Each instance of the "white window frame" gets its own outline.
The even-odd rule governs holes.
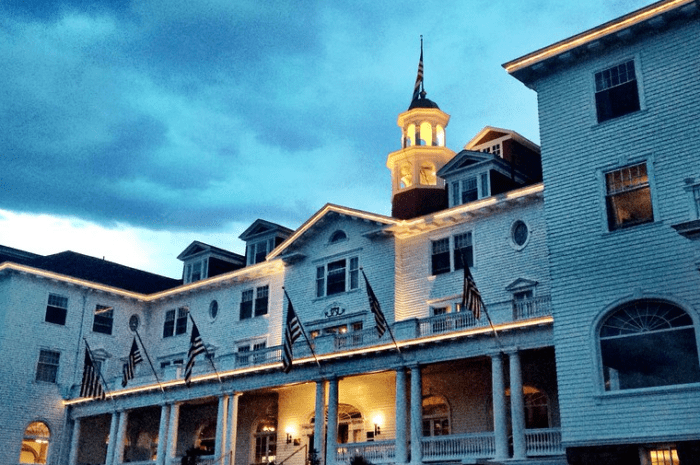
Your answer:
[[[248,247],[247,265],[252,265],[263,262],[265,258],[274,248],[275,237],[271,238],[254,241]],[[262,254],[262,260],[257,261],[258,254]]]
[[[430,256],[429,269],[430,276],[437,276],[443,274],[447,274],[455,271],[462,270],[462,268],[456,268],[455,252],[457,236],[467,235],[470,237],[471,257],[472,262],[471,267],[475,267],[475,252],[474,250],[475,246],[474,231],[472,230],[455,232],[449,236],[434,238],[429,241],[429,249],[428,251]],[[433,266],[433,256],[438,254],[434,253],[434,244],[447,240],[448,248],[447,253],[449,253],[449,269],[438,273],[434,273]],[[440,253],[445,253],[444,251]]]
[[[186,264],[183,279],[184,283],[186,284],[209,278],[208,277],[208,256],[200,260],[196,260]],[[198,268],[199,275],[195,275],[195,269]]]
[[[316,298],[322,298],[341,294],[353,291],[359,289],[359,255],[353,254],[349,255],[337,256],[333,258],[325,260],[323,264],[317,264],[315,268],[315,274],[314,285]],[[328,286],[329,276],[335,272],[329,270],[329,266],[337,264],[342,261],[345,261],[344,272],[344,287],[342,291],[328,293]]]
[[[163,331],[162,338],[172,337],[184,334],[187,334],[189,307],[185,306],[181,306],[177,308],[167,310],[164,315]],[[166,325],[172,320],[173,329],[166,332]],[[184,320],[184,331],[182,328],[183,318]],[[172,315],[172,319],[170,319],[170,315]]]
[[[450,183],[450,207],[454,207],[482,199],[490,196],[490,180],[488,171],[481,171],[483,172],[473,173],[467,177],[454,181]],[[463,201],[464,193],[468,190],[475,190],[473,189],[467,189],[469,182],[474,182],[476,188],[477,198],[469,201]]]
[[[605,193],[605,213],[607,228],[608,232],[613,232],[633,228],[642,224],[653,223],[658,220],[654,206],[655,204],[653,194],[654,190],[652,185],[653,173],[649,162],[645,160],[641,160],[633,163],[628,163],[606,171],[602,172],[604,195]],[[619,224],[615,227],[611,227],[610,216],[610,210],[611,206],[608,202],[608,199],[641,189],[649,189],[649,198],[651,210],[651,218],[647,220],[625,225],[624,223]],[[625,173],[625,171],[643,165],[645,168],[647,179],[645,183],[629,187],[626,189],[620,189],[612,193],[609,192],[608,175],[612,173],[619,172]]]
[[[252,287],[241,290],[241,300],[239,306],[239,312],[238,317],[239,321],[248,320],[269,314],[270,305],[269,300],[269,284],[253,287]],[[250,315],[243,316],[243,304],[250,302]],[[258,306],[264,297],[265,299],[264,313],[262,307],[259,310]],[[246,298],[250,295],[250,299]]]
[[[37,382],[42,383],[58,384],[60,369],[60,359],[61,353],[59,350],[48,348],[40,348],[37,360],[34,380]],[[51,369],[53,376],[53,380],[45,379],[39,379],[39,374],[47,372],[48,368],[43,367],[55,367]],[[57,355],[55,363],[51,363],[52,361],[42,357],[42,355],[50,356]]]
[[[590,95],[590,109],[593,127],[606,124],[613,121],[616,121],[627,116],[644,111],[646,109],[644,93],[644,81],[641,66],[641,58],[639,54],[631,55],[619,55],[607,61],[602,65],[592,70],[590,74],[590,83],[589,87]],[[596,74],[607,70],[629,61],[633,62],[639,102],[639,110],[628,113],[599,122],[598,117],[596,98],[597,89],[596,84]]]
[[[59,294],[53,293],[49,293],[44,320],[45,322],[57,325],[64,326],[66,325],[69,299],[68,297]],[[55,309],[63,311],[63,322],[54,322],[48,320],[49,308]]]
[[[108,306],[100,304],[96,304],[95,309],[93,315],[93,321],[92,332],[97,333],[108,335],[112,335],[114,328],[114,309],[112,306]],[[104,318],[105,320],[109,319],[109,331],[97,330],[96,327],[101,328],[106,328],[107,324],[103,322],[98,322],[98,318]]]

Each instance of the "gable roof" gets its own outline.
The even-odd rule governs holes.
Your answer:
[[[290,229],[275,223],[270,222],[262,219],[258,219],[250,225],[239,237],[241,240],[246,241],[257,236],[275,232],[280,232],[284,235],[290,235],[294,231]]]
[[[42,257],[41,255],[10,247],[0,245],[0,263],[6,262],[13,262],[19,264],[29,264],[33,260]]]
[[[503,164],[503,160],[499,157],[491,153],[468,150],[462,150],[457,154],[445,165],[437,171],[437,175],[443,178],[450,173],[474,165],[485,162],[500,160]]]
[[[481,131],[464,146],[464,149],[469,150],[473,149],[474,147],[505,136],[509,136],[514,140],[536,152],[540,152],[540,147],[536,144],[515,131],[507,129],[490,126],[485,126]]]
[[[235,261],[239,261],[243,263],[245,258],[242,255],[223,249],[195,240],[182,252],[178,255],[178,259],[183,261],[193,256],[204,253],[210,253],[227,257]]]
[[[327,215],[336,214],[344,216],[369,222],[373,222],[380,226],[400,224],[400,220],[385,216],[341,206],[328,203],[313,215],[303,224],[288,238],[268,255],[267,259],[269,260],[276,257],[281,256],[297,241],[301,239],[316,225],[324,219]]]

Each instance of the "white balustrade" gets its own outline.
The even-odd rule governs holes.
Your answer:
[[[375,464],[384,463],[390,463],[394,462],[395,452],[395,443],[392,439],[385,441],[378,441],[358,443],[353,443],[345,444],[337,449],[337,456],[336,460],[337,464],[347,464],[356,456],[361,456],[370,462]]]
[[[526,451],[528,456],[543,456],[560,455],[565,453],[564,449],[561,444],[561,432],[559,428],[550,428],[548,429],[530,429],[525,431],[526,441]]]
[[[491,458],[495,456],[495,440],[493,432],[487,432],[483,433],[462,434],[428,437],[423,438],[422,442],[423,460],[460,460],[466,458]]]

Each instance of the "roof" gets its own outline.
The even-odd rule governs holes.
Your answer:
[[[20,264],[28,264],[35,259],[43,256],[36,254],[18,249],[0,245],[0,263],[7,262],[12,262]]]
[[[239,237],[241,240],[246,241],[259,236],[266,235],[273,232],[280,232],[282,235],[287,236],[291,235],[294,231],[281,225],[261,219],[256,219]]]
[[[409,110],[416,108],[434,108],[439,109],[438,105],[430,99],[425,98],[424,93],[418,98],[413,99],[408,109]]]
[[[176,257],[180,260],[185,260],[191,257],[204,253],[215,254],[229,258],[235,261],[240,261],[242,264],[245,258],[239,254],[223,249],[214,246],[195,240],[182,252]]]
[[[70,251],[63,252],[46,256],[39,256],[28,262],[22,263],[32,267],[126,290],[134,292],[148,294],[176,287],[182,284],[182,281],[147,272],[105,260]]]
[[[538,77],[542,72],[572,61],[575,57],[600,50],[605,50],[607,45],[623,41],[646,29],[656,30],[674,19],[696,14],[700,7],[697,0],[662,0],[591,29],[538,50],[506,63],[502,65],[508,73],[527,85]]]

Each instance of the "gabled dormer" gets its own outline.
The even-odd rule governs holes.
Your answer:
[[[185,284],[205,279],[221,274],[239,269],[245,266],[245,257],[235,253],[206,244],[198,241],[193,241],[177,258],[184,262],[183,267],[183,283]]]
[[[260,219],[258,219],[238,237],[246,243],[246,251],[245,264],[248,266],[264,261],[267,255],[293,233],[292,230],[274,223]]]
[[[452,207],[542,181],[540,152],[537,145],[513,131],[491,127],[486,127],[474,138],[454,158],[438,171],[437,175],[446,181],[448,188],[448,205]]]

